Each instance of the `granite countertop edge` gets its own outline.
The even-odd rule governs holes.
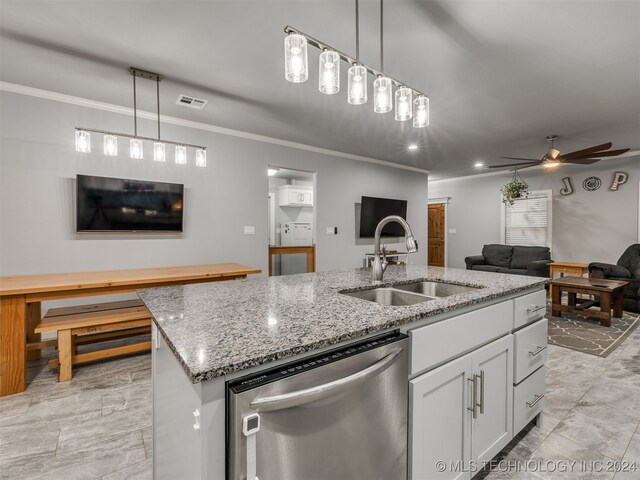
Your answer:
[[[356,340],[364,336],[409,324],[421,319],[432,317],[523,291],[542,287],[550,281],[546,278],[538,277],[525,277],[530,280],[521,284],[485,293],[484,295],[468,298],[463,294],[456,295],[460,300],[448,302],[441,306],[423,311],[416,311],[415,306],[407,307],[377,307],[383,309],[381,313],[396,313],[406,311],[405,315],[390,318],[374,324],[332,335],[330,331],[321,335],[314,340],[274,350],[268,353],[247,354],[241,361],[224,361],[224,357],[202,368],[194,368],[186,358],[181,350],[172,339],[172,334],[165,329],[164,320],[157,314],[158,310],[153,300],[149,298],[148,292],[163,290],[167,291],[177,288],[193,288],[199,286],[218,287],[222,284],[201,284],[176,287],[168,287],[140,290],[139,294],[151,312],[154,323],[170,349],[176,357],[190,381],[195,384],[279,360],[351,340]],[[368,290],[372,288],[371,283],[362,285],[343,285],[339,288],[332,286],[334,295],[344,291]],[[376,287],[396,285],[422,279],[431,279],[431,275],[419,275],[420,278],[396,280],[392,279]],[[241,281],[246,284],[265,282],[270,278],[256,278]],[[450,282],[464,285],[479,286],[473,279],[467,282],[458,281]],[[365,301],[341,295],[354,303]],[[293,277],[315,275],[320,274],[301,274],[288,276],[289,280]],[[438,269],[445,271],[451,271],[456,269]],[[491,273],[491,275],[514,276]],[[230,285],[237,282],[223,282]],[[356,307],[366,305],[355,303]],[[424,306],[430,302],[418,305]]]

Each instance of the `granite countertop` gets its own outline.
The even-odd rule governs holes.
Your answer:
[[[409,265],[405,266],[388,266],[382,286],[418,280],[443,281],[482,288],[426,302],[402,307],[385,306],[338,293],[342,291],[372,288],[371,269],[355,269],[157,288],[140,290],[139,294],[149,309],[160,332],[178,358],[190,380],[195,383],[359,337],[410,323],[421,318],[439,314],[545,284],[549,279],[446,268]]]

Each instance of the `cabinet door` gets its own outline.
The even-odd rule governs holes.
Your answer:
[[[513,338],[511,334],[472,353],[472,370],[477,383],[477,418],[472,420],[472,429],[471,442],[472,446],[471,459],[477,462],[490,461],[512,439],[512,401],[513,357]]]
[[[409,478],[414,480],[469,479],[470,442],[471,414],[467,409],[471,404],[469,381],[471,377],[472,360],[471,355],[467,355],[410,381],[410,426]],[[446,469],[438,468],[437,462],[444,462]]]

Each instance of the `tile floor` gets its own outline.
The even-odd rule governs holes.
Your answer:
[[[58,383],[53,372],[46,367],[46,359],[30,363],[28,369],[28,388],[24,393],[0,399],[0,479],[151,479],[151,396],[150,355],[144,354],[76,368],[72,382]],[[640,478],[640,329],[606,359],[549,345],[548,374],[544,421],[542,427],[528,427],[498,457],[506,462],[477,475],[488,480],[509,479],[563,479],[567,478],[628,480]],[[605,472],[513,472],[514,460],[525,461],[573,460],[638,461],[639,471],[625,473]]]

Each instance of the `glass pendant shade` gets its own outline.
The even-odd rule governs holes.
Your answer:
[[[154,161],[163,162],[165,161],[165,144],[161,142],[154,142],[154,149],[153,147],[154,155]]]
[[[412,90],[406,87],[401,87],[396,90],[395,95],[395,119],[398,121],[405,121],[411,119],[412,115],[412,103],[413,105],[412,96]]]
[[[348,69],[348,103],[354,105],[358,105],[366,103],[367,99],[367,71],[365,67],[360,65],[354,65]]]
[[[308,77],[307,41],[302,35],[292,33],[285,37],[284,43],[285,59],[285,79],[294,83],[301,83],[306,81]]]
[[[142,159],[143,157],[143,143],[141,139],[136,138],[132,138],[130,141],[130,157],[133,159]]]
[[[340,56],[334,51],[326,50],[319,55],[319,91],[324,94],[335,94],[339,92],[340,86]]]
[[[374,82],[374,112],[379,113],[386,113],[392,110],[392,87],[391,80],[387,77],[380,76]]]
[[[187,160],[186,147],[181,145],[177,145],[175,148],[175,163],[181,165],[187,164]]]
[[[75,135],[75,147],[77,152],[86,153],[91,152],[91,137],[89,132],[84,130],[76,130]]]
[[[116,135],[109,134],[105,134],[103,142],[103,152],[105,156],[117,156],[118,152],[117,137]]]
[[[197,148],[196,151],[195,162],[196,166],[201,167],[206,167],[206,150],[202,148]]]
[[[429,126],[429,98],[421,95],[416,98],[413,102],[413,127],[419,128],[423,128]]]

